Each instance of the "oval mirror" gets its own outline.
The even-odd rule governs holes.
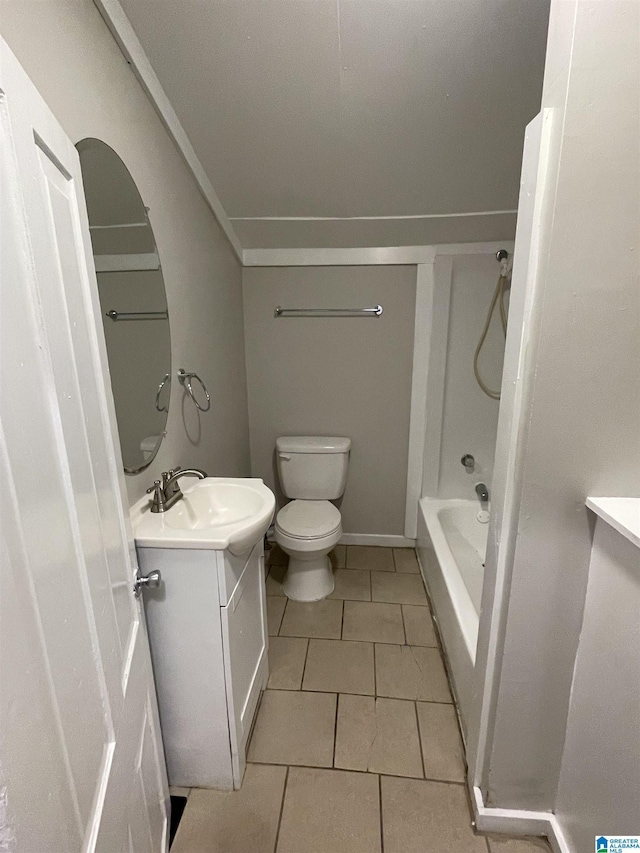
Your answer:
[[[150,464],[157,452],[163,437],[168,413],[171,369],[170,328],[164,281],[153,233],[144,203],[128,170],[116,152],[100,140],[88,138],[78,144],[100,300],[123,461],[126,474],[135,474]]]

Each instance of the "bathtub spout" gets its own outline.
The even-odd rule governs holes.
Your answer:
[[[477,494],[483,508],[489,501],[489,495],[487,487],[484,483],[478,483],[475,488],[476,494]]]

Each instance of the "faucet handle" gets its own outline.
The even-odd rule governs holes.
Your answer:
[[[472,454],[464,454],[461,459],[461,464],[464,466],[468,473],[472,473],[474,469],[475,465],[475,460]]]
[[[153,485],[146,490],[147,495],[153,493],[153,497],[151,501],[151,512],[159,512],[163,510],[165,498],[164,492],[161,480],[155,480]]]

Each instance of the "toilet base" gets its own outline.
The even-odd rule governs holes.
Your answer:
[[[296,601],[317,601],[325,598],[333,592],[335,584],[330,560],[326,552],[320,555],[307,553],[290,553],[288,569],[282,587],[286,597]]]

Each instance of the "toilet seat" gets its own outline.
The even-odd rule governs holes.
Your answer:
[[[289,538],[297,540],[312,540],[324,538],[337,532],[341,527],[341,516],[339,511],[331,502],[324,500],[294,500],[283,507],[278,513],[276,519],[276,529]]]

